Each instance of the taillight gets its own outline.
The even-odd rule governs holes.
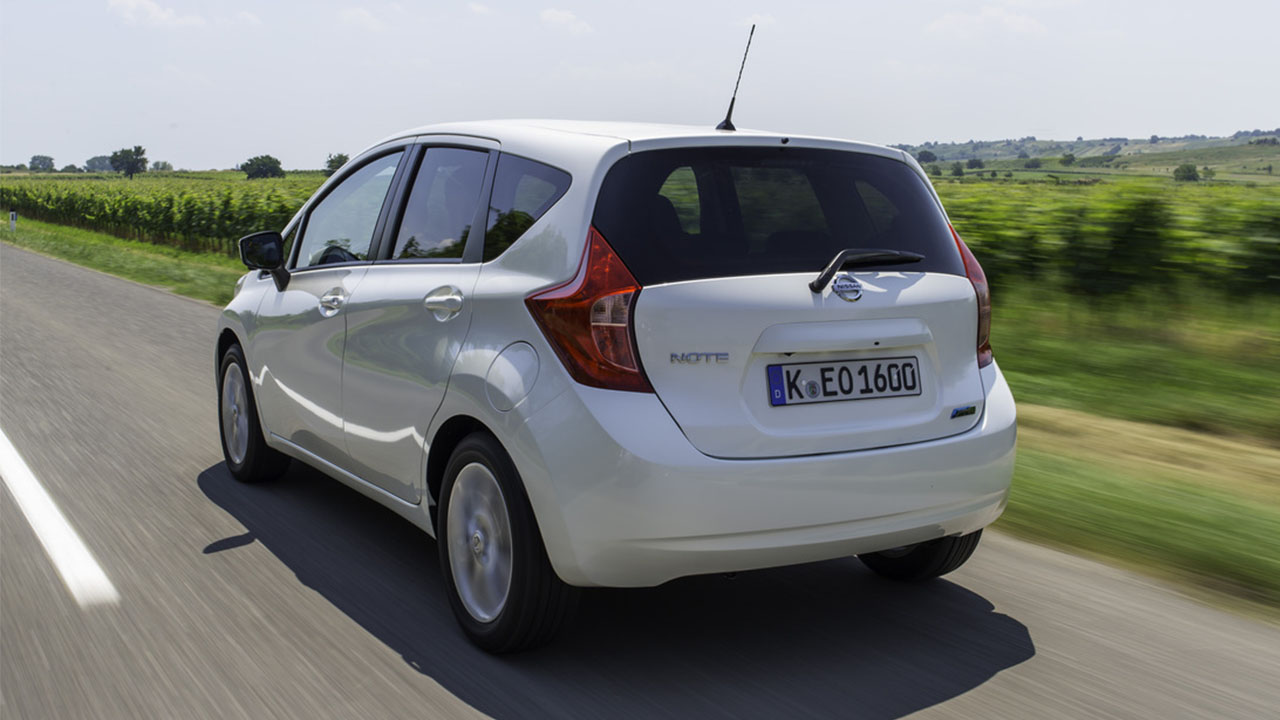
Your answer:
[[[526,304],[570,374],[577,382],[594,387],[641,392],[654,392],[640,367],[632,330],[632,316],[635,302],[641,287],[603,237],[593,226],[589,231],[584,258],[575,277],[567,283],[529,296]]]
[[[989,287],[983,270],[976,258],[952,227],[951,231],[963,260],[966,275],[974,288],[977,297],[978,313],[977,348],[978,366],[985,367],[993,362],[993,355],[990,343],[991,311],[991,300]]]

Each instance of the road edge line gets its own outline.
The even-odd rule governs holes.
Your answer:
[[[0,476],[29,523],[70,593],[82,608],[104,604],[117,604],[120,598],[116,589],[80,537],[43,486],[39,482],[8,437],[0,427]]]

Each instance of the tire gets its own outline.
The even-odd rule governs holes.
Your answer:
[[[224,354],[220,366],[218,387],[219,405],[219,426],[224,458],[232,476],[240,482],[251,483],[273,479],[281,475],[288,469],[290,458],[267,446],[260,423],[242,348],[234,343]]]
[[[544,645],[552,639],[576,608],[579,590],[562,582],[551,566],[533,512],[513,462],[495,438],[487,433],[473,433],[458,443],[446,467],[437,510],[437,543],[443,577],[453,614],[470,640],[484,651],[497,654],[516,652]]]
[[[946,537],[898,549],[860,555],[858,557],[866,566],[881,576],[897,581],[914,582],[935,578],[954,571],[967,561],[978,545],[982,531],[977,531],[966,535]]]

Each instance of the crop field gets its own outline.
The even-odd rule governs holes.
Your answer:
[[[129,180],[116,175],[48,175],[0,176],[0,207],[34,219],[192,250],[235,254],[235,240],[257,230],[282,228],[325,178],[321,172],[294,172],[283,178],[247,180],[242,172],[147,172]]]

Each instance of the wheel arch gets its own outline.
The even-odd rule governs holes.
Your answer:
[[[460,414],[452,417],[445,421],[432,437],[427,454],[425,477],[427,494],[432,504],[438,503],[445,470],[453,451],[463,439],[475,432],[484,432],[496,438],[496,434],[480,420],[470,415]],[[433,532],[437,530],[436,512],[429,512]]]
[[[220,368],[223,357],[229,348],[234,344],[239,344],[243,351],[243,345],[235,331],[229,328],[224,328],[220,333],[218,337],[214,361],[216,374]]]

